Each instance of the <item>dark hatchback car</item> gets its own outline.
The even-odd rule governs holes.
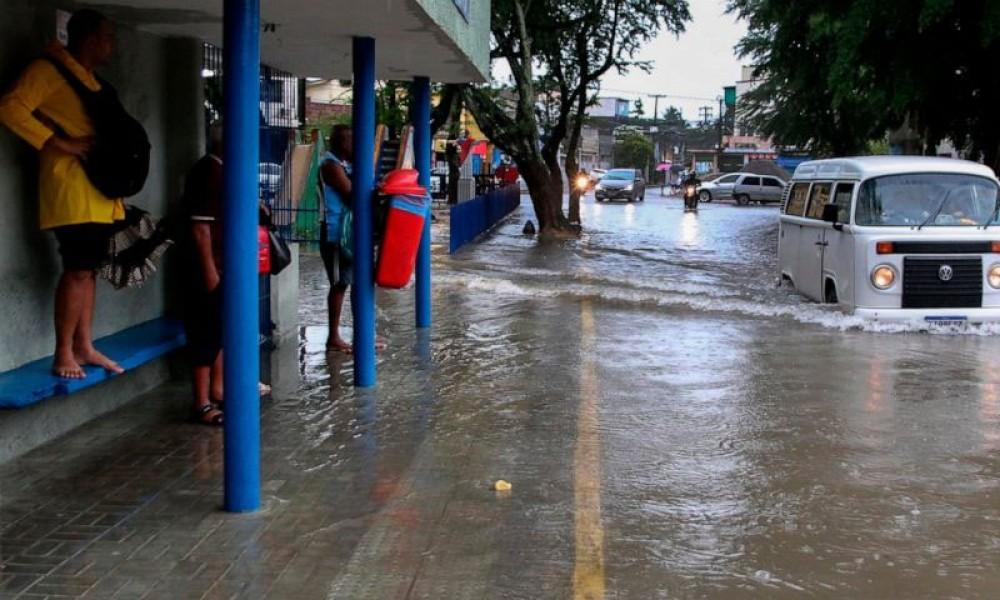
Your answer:
[[[607,172],[595,188],[595,197],[598,202],[620,199],[630,202],[643,201],[646,187],[645,181],[640,171],[633,169],[614,169]]]

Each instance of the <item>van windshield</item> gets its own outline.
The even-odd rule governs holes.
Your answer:
[[[887,226],[932,227],[981,226],[987,224],[1000,224],[997,213],[998,185],[990,179],[971,175],[922,173],[880,177],[866,181],[860,191],[856,212],[856,223],[860,226]]]

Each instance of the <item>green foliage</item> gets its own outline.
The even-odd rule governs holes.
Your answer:
[[[632,116],[638,119],[642,119],[645,115],[645,111],[642,99],[639,98],[635,100],[632,111]]]
[[[381,82],[376,92],[376,118],[378,123],[384,125],[388,128],[391,138],[398,137],[403,128],[409,124],[409,111],[410,101],[409,86],[392,81]]]
[[[615,146],[615,163],[616,167],[625,168],[634,168],[643,170],[653,162],[654,158],[654,146],[646,137],[635,133],[631,133]]]
[[[665,127],[686,128],[686,122],[680,109],[674,106],[670,106],[665,109],[661,118]]]
[[[863,154],[875,156],[890,155],[890,146],[887,136],[881,139],[869,141]]]
[[[340,124],[350,125],[352,120],[350,114],[344,114],[342,115],[328,115],[314,120],[309,123],[309,129],[318,129],[323,140],[328,140],[333,127]]]
[[[1000,147],[1000,81],[995,72],[1000,60],[1000,3],[995,0],[763,0],[729,0],[729,10],[748,21],[750,31],[738,46],[743,56],[752,59],[765,82],[749,96],[750,115],[756,126],[782,144],[810,148],[820,154],[850,154],[864,151],[868,141],[882,139],[886,132],[907,123],[922,136],[927,149],[946,137],[982,156],[988,162],[996,165]]]

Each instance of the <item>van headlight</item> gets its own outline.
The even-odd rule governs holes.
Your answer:
[[[991,287],[995,289],[1000,289],[1000,262],[991,266],[988,272],[987,277],[988,282]]]
[[[888,290],[896,283],[897,275],[895,268],[889,265],[879,265],[872,270],[871,277],[871,282],[878,290]]]

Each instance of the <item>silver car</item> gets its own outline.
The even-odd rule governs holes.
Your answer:
[[[744,174],[738,173],[733,174],[725,175],[714,180],[704,182],[700,187],[699,196],[699,200],[704,203],[709,203],[715,200],[728,200],[732,198],[732,192],[734,187]]]
[[[747,205],[753,202],[764,204],[771,203],[778,204],[782,203],[786,186],[786,182],[776,177],[751,174],[742,174],[732,189],[732,196],[738,205]]]

